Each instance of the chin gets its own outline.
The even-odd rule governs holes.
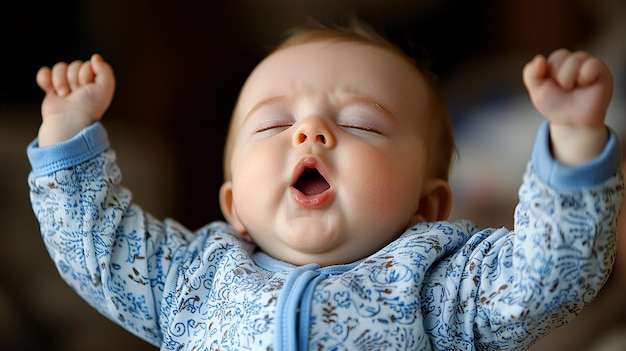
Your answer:
[[[329,230],[329,228],[309,225],[310,226],[298,226],[297,229],[288,231],[283,238],[284,244],[296,252],[301,252],[302,254],[307,256],[312,255],[312,256],[323,255],[336,249],[342,242],[339,231],[333,230]]]

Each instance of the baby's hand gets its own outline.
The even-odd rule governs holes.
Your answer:
[[[553,153],[556,159],[568,165],[576,165],[592,159],[601,153],[609,136],[603,122],[611,98],[613,86],[610,70],[603,61],[585,52],[572,52],[562,49],[553,52],[547,59],[539,54],[524,67],[523,79],[535,108],[550,122],[550,131]]]
[[[51,68],[43,67],[38,71],[36,80],[41,89],[47,92],[42,104],[42,124],[39,131],[38,141],[40,148],[67,140],[92,123],[101,119],[104,113],[110,104],[113,96],[115,81],[113,72],[109,64],[104,61],[100,55],[94,54],[89,62],[75,61],[69,64],[62,62],[56,64]]]

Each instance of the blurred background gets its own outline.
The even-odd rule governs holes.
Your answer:
[[[43,246],[28,199],[26,145],[36,136],[43,93],[36,87],[35,74],[40,66],[86,58],[97,51],[116,69],[117,87],[113,104],[104,119],[124,173],[125,185],[133,190],[135,201],[158,217],[173,217],[193,229],[220,218],[217,196],[221,180],[221,155],[227,124],[239,90],[249,72],[288,29],[310,17],[321,21],[340,20],[354,14],[387,34],[401,46],[414,45],[428,52],[446,95],[455,126],[459,155],[451,176],[455,199],[453,217],[470,217],[483,226],[511,226],[516,194],[541,119],[532,108],[521,80],[521,67],[537,53],[547,54],[560,47],[589,50],[604,59],[615,73],[615,93],[607,121],[622,136],[626,131],[626,0],[446,0],[334,1],[328,0],[186,1],[110,0],[104,1],[64,0],[57,1],[3,2],[0,6],[0,218],[3,228],[0,238],[0,345],[2,350],[156,350],[96,313],[61,281]],[[532,350],[626,350],[626,264],[619,254],[616,270],[598,298],[577,319],[539,342]]]

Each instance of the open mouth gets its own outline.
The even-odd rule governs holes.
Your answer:
[[[325,169],[323,164],[313,157],[305,157],[299,162],[294,171],[294,175],[291,187],[291,198],[300,206],[307,208],[319,208],[325,206],[333,199],[334,195],[333,189],[327,179]]]
[[[322,175],[316,168],[305,168],[301,175],[293,186],[295,188],[307,196],[311,196],[320,194],[329,189],[330,185]]]

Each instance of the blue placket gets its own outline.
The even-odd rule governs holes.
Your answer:
[[[312,291],[322,277],[319,270],[320,266],[316,264],[309,264],[297,268],[291,272],[286,281],[277,302],[275,351],[306,350],[308,343],[308,319],[310,310],[306,305],[301,316],[301,305],[302,301],[311,301]],[[300,334],[304,331],[304,335]]]
[[[293,270],[286,279],[282,292],[277,301],[276,328],[276,337],[275,350],[280,351],[287,351],[298,350],[303,351],[308,349],[309,343],[311,312],[311,305],[315,289],[322,280],[330,276],[342,274],[352,269],[363,260],[350,264],[334,266],[330,266],[322,268],[317,264],[311,264],[299,267]]]

